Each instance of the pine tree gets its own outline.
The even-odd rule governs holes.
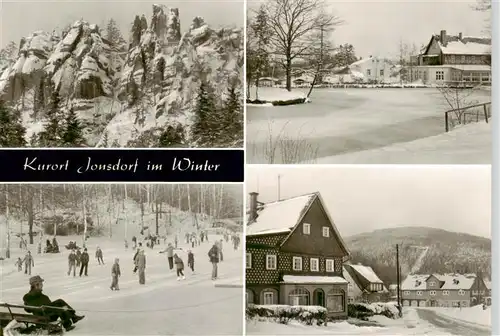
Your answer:
[[[198,147],[211,147],[215,142],[218,137],[216,124],[218,121],[216,117],[217,112],[214,93],[211,87],[205,81],[201,81],[200,87],[198,93],[195,109],[195,119],[191,131],[191,136],[193,140]]]
[[[223,105],[221,112],[221,118],[220,122],[221,134],[219,145],[227,147],[243,141],[243,108],[240,94],[235,87],[230,87],[228,90],[228,96]]]
[[[108,22],[106,28],[106,38],[113,48],[114,47],[120,49],[126,45],[126,42],[118,26],[117,22],[113,19],[111,18]]]
[[[85,144],[85,139],[83,135],[83,131],[84,127],[83,127],[78,119],[76,114],[72,108],[71,108],[68,113],[65,119],[65,127],[62,135],[62,139],[65,146],[74,147],[79,147]]]
[[[58,91],[54,90],[50,98],[50,103],[48,107],[47,106],[46,117],[48,122],[45,126],[43,131],[39,133],[39,145],[42,147],[60,147],[62,144],[62,130],[60,126],[60,122],[63,118],[61,117],[60,108],[60,97]]]
[[[102,147],[107,148],[109,143],[109,136],[107,131],[105,131],[102,142]]]
[[[23,147],[27,144],[25,139],[25,135],[26,131],[25,127],[21,124],[20,119],[13,111],[6,107],[2,101],[0,101],[0,147]]]
[[[167,148],[178,147],[182,147],[184,143],[184,130],[181,124],[174,128],[173,126],[169,125],[165,131],[160,135],[159,142],[159,147]]]

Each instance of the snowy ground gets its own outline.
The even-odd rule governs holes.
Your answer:
[[[147,261],[146,276],[146,285],[139,285],[137,275],[132,274],[133,264],[132,259],[134,251],[130,248],[126,250],[121,239],[111,240],[104,238],[90,238],[88,242],[89,253],[91,258],[88,277],[67,276],[67,258],[68,252],[63,246],[72,238],[68,237],[58,237],[63,253],[57,254],[34,255],[35,266],[32,271],[32,275],[38,274],[45,279],[44,292],[53,300],[61,297],[75,308],[77,312],[86,316],[70,334],[75,335],[235,335],[242,334],[243,298],[242,289],[228,286],[220,287],[214,285],[218,282],[211,281],[211,267],[207,254],[212,243],[204,243],[193,249],[195,257],[195,274],[186,269],[186,280],[177,281],[175,271],[169,270],[166,255],[157,253],[166,245],[157,246],[153,249],[145,248]],[[29,276],[17,271],[14,266],[15,258],[21,255],[21,251],[13,250],[12,259],[1,261],[1,271],[2,283],[0,301],[12,303],[22,303],[22,297],[29,289],[28,281]],[[242,283],[242,249],[234,251],[230,243],[224,245],[224,261],[219,264],[220,282]],[[111,282],[111,265],[114,258],[120,258],[122,276],[120,280],[120,291],[111,291],[109,287]],[[106,265],[100,267],[94,257],[96,245],[102,248]],[[186,244],[181,243],[179,247],[185,249],[179,254],[187,264]],[[219,237],[214,235],[209,237],[210,242]]]
[[[437,308],[425,308],[435,312],[439,315],[471,323],[476,324],[487,327],[491,327],[491,307],[489,307],[485,310],[483,310],[482,305],[478,305],[478,306],[462,308],[445,308],[441,307]]]
[[[444,121],[444,111],[449,109],[437,89],[384,89],[316,89],[311,95],[312,103],[271,108],[247,107],[247,150],[249,163],[315,163],[321,159],[339,156],[338,163],[391,163],[384,151],[374,152],[371,156],[345,157],[341,155],[380,149],[442,134],[445,132]],[[479,163],[490,163],[490,155],[484,156],[488,149],[470,147],[466,150],[439,157],[422,153],[423,157],[412,158],[411,154],[396,158],[393,163],[408,163],[418,162],[427,163],[469,163],[482,159]],[[491,91],[475,91],[470,99],[482,102],[491,101]],[[490,134],[483,134],[482,141]],[[263,92],[269,88],[260,88]]]
[[[439,335],[441,336],[454,335],[427,322],[420,320],[414,309],[405,309],[403,319],[394,320],[381,316],[374,316],[372,320],[381,326],[358,326],[351,322],[345,322],[329,323],[326,327],[318,326],[307,326],[297,323],[292,323],[285,325],[274,322],[262,322],[254,320],[247,321],[246,326],[246,330],[247,334],[273,335],[386,335],[396,336],[401,335]]]

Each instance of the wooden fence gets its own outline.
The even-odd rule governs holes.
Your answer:
[[[447,133],[457,125],[460,124],[462,125],[474,122],[484,121],[488,123],[491,116],[491,102],[484,103],[478,104],[450,110],[444,112],[445,118],[445,129]]]

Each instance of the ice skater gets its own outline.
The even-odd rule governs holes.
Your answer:
[[[119,278],[121,275],[121,273],[119,263],[119,259],[117,258],[116,257],[113,265],[112,268],[112,280],[111,287],[110,285],[111,290],[119,290],[119,286],[118,281],[119,283]]]
[[[174,254],[173,259],[174,257],[174,262],[176,267],[177,275],[177,280],[185,279],[185,276],[183,272],[184,268],[184,264],[181,258],[176,254]]]
[[[102,262],[102,265],[104,265],[103,257],[103,253],[100,247],[98,246],[97,245],[95,256],[100,266]]]
[[[191,269],[194,274],[194,255],[191,250],[188,250],[188,258],[187,263],[189,268],[191,268]]]

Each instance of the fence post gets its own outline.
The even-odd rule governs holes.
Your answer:
[[[448,112],[445,112],[445,129],[447,133],[449,131],[448,118]]]
[[[487,108],[487,104],[484,104],[483,106],[485,119],[486,123],[488,123],[488,117]]]

